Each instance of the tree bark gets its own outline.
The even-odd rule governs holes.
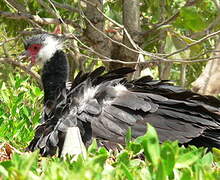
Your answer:
[[[137,32],[140,32],[140,9],[139,0],[123,0],[123,22],[124,26],[128,32],[131,36],[135,43],[138,43],[140,37]],[[137,61],[138,59],[138,53],[131,51],[125,48],[121,48],[120,55],[120,59],[126,61]],[[125,32],[123,35],[123,43],[127,46],[133,49],[135,49],[134,48],[126,34]],[[133,67],[136,65],[130,65],[129,66]]]
[[[197,80],[192,83],[192,89],[193,91],[201,94],[212,95],[216,95],[220,93],[220,80],[219,82],[220,76],[220,58],[219,59],[213,60],[208,62],[204,70]],[[213,57],[217,57],[216,56],[220,57],[220,39],[219,40],[215,50],[213,53]]]
[[[104,37],[104,35],[99,32],[93,27],[91,25],[89,22],[86,22],[87,27],[86,28],[85,34],[90,43],[94,50],[103,55],[107,57],[111,57],[111,45],[112,45],[110,41]],[[95,6],[90,5],[92,4],[87,3],[86,12],[85,11],[86,16],[95,27],[104,33],[104,19],[103,15],[99,13]],[[89,1],[93,4],[96,4],[98,8],[102,10],[103,8],[103,6],[102,1],[96,0],[91,0]],[[105,64],[106,66],[108,65],[106,64]]]

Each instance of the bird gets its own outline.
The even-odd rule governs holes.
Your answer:
[[[167,141],[178,141],[180,145],[194,145],[198,147],[202,146],[210,149],[214,147],[220,148],[220,114],[219,112],[220,102],[217,98],[198,94],[175,85],[170,80],[155,80],[149,76],[145,76],[132,80],[128,80],[127,75],[135,71],[133,68],[125,67],[107,72],[103,66],[99,67],[92,71],[87,73],[79,72],[71,83],[71,87],[67,87],[68,75],[69,68],[68,61],[63,49],[62,42],[59,37],[53,34],[46,33],[32,36],[25,41],[25,49],[29,57],[32,64],[43,64],[42,75],[41,75],[44,93],[44,106],[42,120],[35,130],[35,136],[28,146],[26,150],[31,151],[39,150],[42,156],[53,156],[58,151],[62,151],[66,133],[68,128],[75,127],[79,128],[83,143],[87,146],[90,144],[93,138],[106,142],[124,144],[126,132],[130,129],[134,139],[145,134],[147,130],[147,124],[151,124],[156,129],[160,143]]]

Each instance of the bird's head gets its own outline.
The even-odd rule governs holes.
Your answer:
[[[26,51],[26,55],[30,58],[31,62],[31,64],[43,64],[49,60],[54,55],[56,51],[62,49],[62,42],[59,37],[56,36],[52,34],[39,34],[31,37],[24,42],[24,44]]]

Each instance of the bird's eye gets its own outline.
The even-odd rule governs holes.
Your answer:
[[[39,48],[35,46],[33,48],[36,50]]]

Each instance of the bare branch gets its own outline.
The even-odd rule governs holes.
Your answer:
[[[196,58],[196,60],[194,56],[194,58],[176,59],[172,59],[154,60],[147,60],[144,62],[131,61],[129,62],[123,61],[116,59],[112,59],[101,54],[97,52],[90,47],[87,46],[83,43],[77,38],[75,39],[85,48],[79,47],[79,48],[83,50],[87,50],[101,58],[96,58],[89,56],[88,56],[84,54],[79,54],[82,56],[87,58],[92,59],[96,61],[109,62],[114,62],[124,64],[139,64],[143,65],[154,64],[158,64],[162,62],[169,62],[182,64],[183,63],[188,64],[192,63],[205,62],[213,60],[218,59],[220,60],[220,56],[218,56],[207,58]],[[74,45],[73,47],[70,48],[74,48]]]
[[[186,50],[191,47],[200,43],[210,38],[219,34],[220,34],[220,30],[215,32],[214,32],[210,34],[209,34],[206,36],[190,44],[189,44],[185,47],[176,51],[165,56],[165,58],[172,56]]]
[[[97,7],[97,5],[91,2],[86,0],[81,0],[84,2],[88,4],[89,4],[97,9],[99,13],[113,24],[117,26],[122,29],[124,28],[124,26],[118,23],[104,14],[102,10]]]
[[[175,13],[175,14],[164,21],[158,24],[157,24],[151,29],[144,32],[141,32],[141,35],[145,36],[154,31],[162,26],[167,24],[174,20],[178,17],[179,13],[179,11]]]
[[[52,8],[43,0],[37,0],[39,3],[41,5],[46,9],[44,10],[51,14],[55,17],[57,17],[56,13],[52,10],[54,9],[50,9]],[[58,17],[58,19],[59,19],[59,18]]]
[[[6,18],[19,20],[21,19],[28,20],[32,20],[37,23],[42,24],[61,24],[60,19],[50,18],[43,18],[37,15],[33,15],[25,13],[14,13],[2,11],[0,11],[0,16],[6,17]],[[64,23],[74,26],[79,26],[79,25],[70,20],[67,19],[63,21],[66,22]]]
[[[20,36],[18,36],[8,39],[6,39],[2,42],[0,42],[0,46],[4,46],[4,44],[14,40],[16,40],[20,38]]]
[[[54,4],[54,6],[58,8],[62,8],[67,10],[71,12],[75,12],[80,13],[80,10],[76,8],[74,8],[66,4],[62,4],[57,2],[53,0],[50,1]]]
[[[12,59],[13,58],[8,58],[0,57],[0,61],[1,63],[5,63],[13,65],[18,67],[33,77],[38,83],[41,87],[42,89],[42,84],[41,80],[40,75],[33,71],[31,71],[31,69],[27,67],[23,64],[19,62]]]
[[[15,8],[18,12],[26,13],[28,11],[25,10],[25,6],[24,6],[20,3],[14,0],[3,0],[7,2],[6,3],[10,4],[11,6]]]

